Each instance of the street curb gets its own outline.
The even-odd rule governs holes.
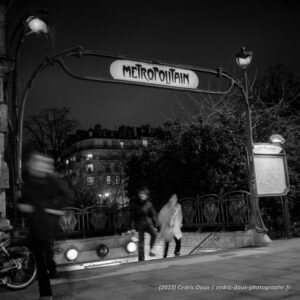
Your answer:
[[[68,278],[62,278],[51,281],[53,285],[58,285],[66,283],[72,283],[97,279],[121,275],[141,272],[145,272],[153,270],[163,269],[174,266],[182,265],[186,266],[187,265],[207,263],[216,261],[232,259],[233,258],[256,255],[262,254],[261,255],[270,253],[270,247],[264,247],[254,248],[250,248],[241,248],[237,249],[223,250],[217,253],[208,253],[199,255],[195,255],[182,257],[177,257],[166,259],[159,259],[147,261],[139,262],[126,263],[115,266],[109,267],[107,266],[103,267],[103,273],[97,275],[87,276],[79,278],[72,278],[72,274],[67,275]]]

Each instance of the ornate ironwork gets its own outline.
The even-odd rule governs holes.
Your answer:
[[[242,191],[236,191],[224,195],[223,199],[227,205],[228,211],[228,213],[231,218],[233,223],[236,224],[244,224],[247,219],[249,211],[249,205],[248,207],[249,198],[249,194]]]
[[[207,202],[204,206],[204,208],[203,213],[206,219],[209,224],[212,224],[216,223],[216,218],[219,211],[219,210],[214,201],[210,200],[212,201]]]
[[[219,196],[215,194],[209,194],[199,197],[198,195],[197,200],[197,201],[199,208],[199,212],[200,216],[199,217],[201,221],[202,224],[208,224],[214,225],[220,223],[220,203]]]
[[[59,226],[63,232],[68,233],[70,233],[80,230],[82,224],[81,219],[81,209],[80,209],[73,207],[68,207],[64,209],[66,213],[64,214],[66,215],[60,216],[60,217],[58,221]]]
[[[230,228],[238,226],[245,226],[249,224],[250,216],[250,208],[249,210],[250,200],[249,193],[245,191],[235,191],[221,196],[214,194],[210,194],[195,198],[184,198],[179,201],[182,206],[183,218],[183,227],[187,229],[192,228],[202,228],[207,227],[212,228]],[[66,215],[60,217],[58,223],[61,233],[64,237],[69,235],[71,236],[76,235],[87,236],[103,234],[112,234],[118,232],[124,232],[130,229],[130,224],[129,211],[128,207],[123,207],[118,209],[102,206],[92,206],[84,209],[69,207],[65,208]]]
[[[192,198],[181,199],[182,210],[183,216],[183,222],[187,225],[191,225],[195,223],[194,219],[197,214],[196,211],[196,200]]]
[[[207,227],[220,227],[224,229],[229,227],[244,226],[249,225],[250,215],[250,197],[248,192],[244,191],[236,191],[222,195],[210,194],[195,198],[185,198],[178,201],[181,203],[183,212],[183,228],[196,227],[200,228]]]
[[[120,209],[118,209],[102,206],[92,206],[84,209],[81,209],[73,207],[69,207],[62,209],[67,212],[65,215],[60,217],[58,221],[58,226],[57,226],[60,231],[57,235],[62,237],[78,235],[79,236],[89,236],[107,234],[112,234],[116,232],[126,231],[130,229],[129,226],[129,214],[128,207],[124,207]]]
[[[107,217],[105,213],[105,212],[99,210],[92,213],[91,216],[90,220],[91,224],[95,227],[95,229],[99,230],[104,228],[107,222]]]

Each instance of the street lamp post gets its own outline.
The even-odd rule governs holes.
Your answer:
[[[245,47],[242,47],[240,52],[236,53],[236,61],[239,66],[243,72],[244,85],[237,84],[242,92],[244,99],[245,108],[246,116],[246,125],[247,147],[246,145],[247,153],[248,177],[250,196],[251,210],[251,214],[250,227],[259,230],[265,230],[262,220],[260,219],[259,210],[258,198],[257,194],[256,181],[254,161],[253,150],[254,146],[253,139],[252,126],[251,109],[249,101],[248,79],[247,74],[247,68],[250,64],[253,56],[253,53],[249,51],[246,51]]]
[[[10,47],[9,51],[13,57],[14,63],[14,67],[12,71],[11,107],[10,121],[9,123],[11,155],[12,155],[11,162],[11,171],[12,185],[11,187],[13,203],[13,210],[15,213],[15,203],[17,195],[16,196],[17,189],[19,192],[21,183],[18,176],[21,162],[21,158],[18,151],[20,142],[19,131],[20,114],[19,109],[19,92],[18,88],[19,66],[21,50],[26,36],[33,33],[40,34],[45,34],[49,33],[48,25],[40,18],[45,15],[45,11],[40,10],[32,14],[28,14],[23,18],[21,20],[16,27],[10,39]]]
[[[13,141],[12,141],[14,149],[14,159],[13,172],[17,174],[16,179],[19,190],[21,182],[19,181],[20,177],[18,175],[20,167],[21,159],[19,155],[18,150],[20,142],[20,138],[18,134],[19,130],[18,131],[20,119],[19,98],[18,82],[19,72],[19,67],[20,57],[22,46],[26,37],[30,34],[34,33],[39,35],[49,33],[48,25],[42,20],[41,16],[45,16],[45,11],[38,11],[33,15],[27,15],[20,21],[15,30],[11,38],[11,48],[16,42],[15,50],[13,55],[15,63],[13,72],[12,91],[11,104],[12,102],[12,113],[11,117],[12,129],[11,127]]]

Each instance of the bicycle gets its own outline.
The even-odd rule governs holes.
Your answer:
[[[0,285],[4,286],[9,289],[18,290],[26,288],[33,283],[36,277],[37,270],[36,263],[34,256],[27,246],[23,245],[12,245],[10,234],[8,232],[12,230],[12,226],[6,228],[1,228],[0,235]]]

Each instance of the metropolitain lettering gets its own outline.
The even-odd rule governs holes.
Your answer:
[[[190,82],[190,78],[188,73],[181,72],[177,72],[176,69],[171,68],[165,69],[160,69],[156,66],[150,67],[145,67],[138,63],[134,65],[123,65],[122,70],[124,78],[134,79],[145,80],[149,82],[153,81],[171,85],[171,84],[188,85]]]

